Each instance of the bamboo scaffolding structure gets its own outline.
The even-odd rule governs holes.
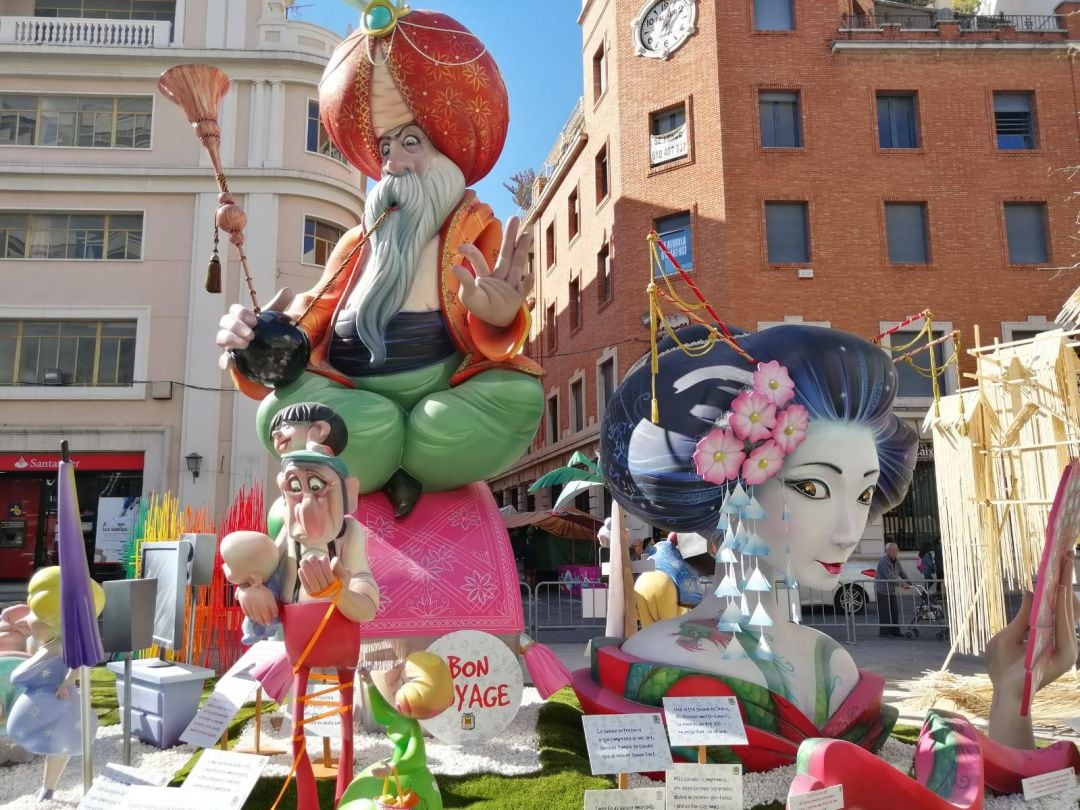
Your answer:
[[[962,624],[953,627],[953,652],[976,654],[982,652],[990,638],[1006,625],[1005,593],[1028,588],[1041,556],[1049,510],[1058,481],[1070,457],[1080,456],[1080,363],[1073,349],[1080,331],[1065,332],[1058,330],[1013,343],[980,346],[977,328],[975,346],[967,351],[976,361],[975,387],[942,398],[940,411],[927,416],[926,425],[933,434],[946,586],[953,618],[964,617]]]

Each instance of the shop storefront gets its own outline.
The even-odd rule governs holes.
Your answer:
[[[0,453],[0,581],[26,582],[36,568],[56,563],[56,474],[60,458],[57,453]],[[143,486],[144,452],[113,453],[72,453],[76,471],[76,485],[88,558],[95,578],[101,580],[121,576],[124,546],[136,519]]]

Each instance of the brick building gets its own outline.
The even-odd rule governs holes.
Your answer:
[[[1022,338],[1049,327],[1077,277],[1049,270],[1073,262],[1076,212],[1063,175],[1050,170],[1078,163],[1077,62],[1067,57],[1068,42],[1080,38],[1080,3],[1061,3],[1052,15],[959,17],[948,11],[890,2],[783,0],[649,0],[583,0],[580,16],[585,91],[541,172],[525,222],[534,230],[534,329],[527,351],[547,369],[545,417],[530,451],[514,468],[490,484],[502,503],[525,509],[550,503],[548,495],[526,496],[526,486],[579,450],[594,455],[605,401],[626,370],[647,348],[645,288],[651,272],[645,234],[655,227],[728,323],[756,330],[787,321],[829,325],[869,337],[926,308],[933,310],[936,336],[958,329],[969,346],[977,324],[983,340]],[[936,528],[932,451],[927,443],[908,502],[867,531],[861,553],[878,554],[884,536],[911,550]],[[931,401],[930,381],[903,366],[898,411],[917,426]],[[955,367],[942,376],[945,391],[957,389]],[[941,362],[954,349],[951,340],[936,349]],[[598,515],[605,505],[595,496],[590,506]]]

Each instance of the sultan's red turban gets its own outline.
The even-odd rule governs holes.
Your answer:
[[[413,120],[425,131],[437,150],[453,161],[462,171],[469,185],[486,175],[497,161],[505,140],[509,120],[506,88],[493,58],[479,39],[451,17],[437,12],[417,10],[399,14],[376,32],[363,25],[336,48],[320,82],[320,115],[332,141],[353,165],[377,180],[382,176],[378,137]]]

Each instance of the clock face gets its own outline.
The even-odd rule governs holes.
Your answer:
[[[696,12],[696,0],[657,0],[647,4],[633,23],[638,54],[660,58],[666,58],[687,40],[695,30]]]

